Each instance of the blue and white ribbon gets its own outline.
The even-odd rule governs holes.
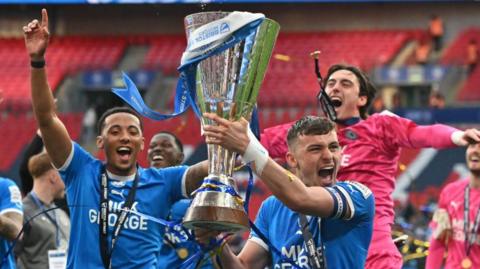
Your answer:
[[[113,88],[112,91],[141,115],[156,120],[162,120],[174,117],[185,112],[191,106],[197,116],[200,117],[201,113],[195,102],[196,97],[195,82],[196,69],[199,62],[207,58],[220,53],[232,47],[240,42],[250,35],[255,34],[259,25],[263,22],[265,16],[259,13],[237,12],[232,12],[224,18],[211,22],[200,27],[192,32],[189,37],[186,51],[182,54],[181,64],[179,68],[180,74],[177,85],[174,106],[174,113],[170,114],[162,114],[155,111],[146,106],[137,88],[131,79],[123,72],[123,78],[126,88]]]

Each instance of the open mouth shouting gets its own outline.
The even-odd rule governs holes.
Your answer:
[[[328,184],[326,185],[331,185],[334,183],[334,179],[335,175],[334,176],[335,171],[334,166],[329,166],[327,167],[321,168],[317,173],[318,176],[321,180],[323,184],[322,185]]]
[[[161,163],[166,161],[166,159],[164,155],[163,155],[161,151],[155,151],[149,154],[150,155],[149,157],[153,165],[157,164],[157,165]]]
[[[154,153],[151,158],[152,160],[156,162],[163,161],[164,159],[164,158],[161,154],[157,153]]]
[[[132,153],[132,149],[130,147],[124,146],[120,146],[122,147],[118,147],[116,151],[120,157],[120,159],[122,162],[126,162],[130,160]]]
[[[343,102],[341,98],[337,96],[331,96],[330,98],[332,102],[332,105],[336,108],[341,106]]]

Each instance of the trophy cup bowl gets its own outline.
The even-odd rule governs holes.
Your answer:
[[[249,120],[257,99],[258,93],[266,71],[280,27],[277,23],[269,19],[265,18],[253,34],[249,35],[242,41],[230,48],[203,60],[198,64],[195,76],[196,84],[197,105],[202,113],[215,113],[223,118],[234,121],[243,117]],[[209,175],[205,178],[201,187],[194,192],[195,196],[184,218],[183,225],[188,228],[201,228],[226,232],[235,232],[249,229],[248,217],[244,208],[242,198],[237,194],[238,190],[232,177],[235,166],[236,153],[230,151],[218,145],[208,144]],[[229,12],[203,12],[190,15],[185,18],[185,26],[187,37],[196,29],[206,24],[226,17]],[[215,124],[211,121],[202,117],[201,121],[202,125]]]

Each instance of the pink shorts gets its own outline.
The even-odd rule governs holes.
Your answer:
[[[367,269],[401,269],[403,264],[402,256],[393,242],[392,238],[390,233],[386,232],[374,232],[368,254],[365,267]]]

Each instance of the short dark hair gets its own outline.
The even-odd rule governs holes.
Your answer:
[[[183,152],[183,145],[179,138],[177,136],[170,132],[166,131],[159,131],[161,132],[157,132],[154,136],[153,134],[152,139],[157,135],[166,134],[172,136],[174,139],[175,144],[176,144],[182,154]]]
[[[143,133],[143,123],[141,118],[139,114],[132,109],[128,107],[115,107],[109,109],[103,113],[97,123],[97,134],[100,135],[104,127],[106,118],[111,115],[113,114],[120,113],[128,113],[133,115],[138,118],[138,119],[140,123],[140,128]]]
[[[28,162],[28,168],[29,172],[33,178],[37,178],[43,175],[54,168],[52,165],[51,160],[49,156],[46,152],[42,152],[40,153],[35,155],[30,158]]]
[[[313,116],[305,116],[298,120],[292,125],[288,131],[287,136],[287,143],[289,147],[292,146],[293,142],[301,135],[324,135],[329,133],[335,129],[335,123],[328,119],[323,117]]]
[[[346,70],[352,72],[357,78],[359,82],[360,87],[359,92],[359,96],[367,96],[367,101],[365,105],[359,108],[361,118],[366,119],[368,116],[368,110],[376,94],[376,89],[372,82],[371,82],[366,74],[360,69],[354,66],[343,64],[335,64],[330,67],[327,73],[326,79],[323,86],[326,87],[326,84],[332,74],[340,70]]]

